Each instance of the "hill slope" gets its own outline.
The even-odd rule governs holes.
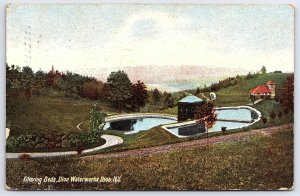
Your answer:
[[[12,97],[9,92],[7,92],[6,113],[6,127],[11,129],[10,135],[31,134],[35,134],[49,132],[55,132],[68,134],[69,133],[79,131],[76,127],[77,124],[81,122],[90,118],[90,112],[94,102],[92,101],[80,98],[77,99],[64,97],[60,91],[57,95],[49,95],[33,96],[28,102],[23,96],[16,98]],[[99,101],[101,106],[104,110],[114,111],[113,108],[109,107],[107,103],[103,101]]]
[[[255,78],[244,80],[240,83],[236,84],[236,85],[225,88],[223,88],[217,92],[216,91],[217,97],[217,99],[215,103],[217,106],[227,106],[244,105],[250,103],[249,92],[249,91],[257,86],[262,85],[264,85],[267,81],[271,80],[275,82],[276,84],[276,94],[277,96],[280,91],[277,89],[281,88],[286,78],[286,77],[291,74],[285,73],[266,73],[268,74],[263,74],[259,75]]]

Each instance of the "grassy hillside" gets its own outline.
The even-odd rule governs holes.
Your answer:
[[[7,127],[11,129],[11,134],[14,135],[29,133],[50,132],[60,132],[67,133],[75,131],[79,131],[75,128],[78,123],[89,120],[89,113],[94,102],[80,98],[76,99],[72,98],[67,98],[57,91],[53,91],[49,94],[40,96],[33,96],[30,101],[26,101],[24,97],[14,98],[8,94],[7,101]],[[244,80],[234,86],[223,88],[217,92],[217,99],[214,103],[218,106],[243,105],[250,103],[249,94],[249,90],[250,90],[259,85],[265,84],[268,80],[272,80],[277,83],[276,88],[280,88],[288,75],[284,73],[269,73],[259,75],[255,78]],[[177,106],[161,110],[154,109],[150,107],[141,111],[150,112],[157,112],[173,114],[177,114]],[[118,112],[113,108],[105,101],[100,101],[101,107],[107,112]],[[174,95],[178,100],[181,94],[175,93]],[[83,125],[88,127],[88,122]],[[203,93],[207,96],[208,96],[208,93]]]
[[[251,189],[264,190],[284,188],[292,188],[293,184],[293,132],[291,127],[269,137],[261,136],[256,136],[249,139],[223,143],[207,146],[202,146],[155,155],[142,157],[110,158],[91,160],[84,160],[76,158],[64,159],[51,158],[30,160],[26,161],[14,160],[7,160],[7,186],[13,189],[70,189],[127,190],[181,190],[185,189],[192,190],[219,190],[238,189],[247,190]],[[99,177],[103,176],[108,177],[121,176],[121,182],[117,183],[43,183],[39,185],[36,183],[23,183],[24,176],[41,177],[45,176],[56,177],[60,176],[69,177],[73,176],[86,177]]]
[[[220,90],[216,92],[217,96],[215,103],[216,106],[235,106],[246,105],[251,103],[249,95],[249,91],[256,87],[260,85],[264,85],[267,81],[272,80],[276,83],[276,96],[281,92],[277,89],[281,88],[287,76],[291,75],[287,73],[267,73],[265,74],[261,74],[251,79],[247,79],[243,76],[235,85],[221,88]],[[174,98],[175,96],[176,104],[182,95],[191,93],[192,95],[196,90],[188,90],[187,91],[177,92],[172,94]],[[177,106],[159,111],[162,113],[177,114]],[[210,92],[204,92],[203,95],[200,92],[197,96],[203,99],[210,96]]]
[[[285,73],[269,73],[265,74],[261,74],[259,75],[255,78],[244,80],[242,82],[235,85],[227,88],[223,88],[215,94],[217,94],[217,99],[215,103],[218,106],[242,105],[244,105],[250,103],[249,92],[249,91],[257,86],[262,85],[264,85],[267,81],[271,80],[275,82],[276,84],[276,94],[280,93],[279,92],[278,88],[281,88],[286,78],[289,74]]]
[[[45,95],[38,96],[34,96],[28,101],[23,97],[14,98],[8,93],[7,101],[6,106],[6,121],[7,127],[11,129],[11,135],[16,135],[30,133],[35,134],[47,132],[59,132],[69,134],[67,133],[79,131],[76,127],[77,124],[90,118],[90,112],[94,102],[92,101],[80,98],[78,99],[64,97],[59,91],[54,93]],[[101,102],[100,105],[105,110],[114,111],[106,102]]]

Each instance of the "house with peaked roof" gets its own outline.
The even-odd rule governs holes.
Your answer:
[[[183,98],[184,99],[179,100],[178,105],[178,121],[184,121],[190,119],[194,119],[194,117],[197,107],[202,105],[202,104],[206,102],[202,99],[196,96],[192,95],[189,95]]]
[[[264,85],[258,86],[253,89],[249,91],[250,95],[250,98],[252,102],[253,102],[260,99],[271,99],[275,98],[275,89],[276,83],[271,80]]]

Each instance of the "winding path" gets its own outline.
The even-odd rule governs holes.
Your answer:
[[[77,151],[68,151],[66,152],[44,152],[26,153],[6,153],[6,158],[9,159],[15,159],[19,158],[19,156],[23,154],[27,154],[30,155],[31,158],[37,158],[54,157],[67,156],[74,155],[78,154]],[[101,149],[107,148],[113,146],[124,143],[123,142],[123,140],[121,137],[112,135],[103,135],[100,137],[106,140],[106,142],[104,145],[100,146],[90,149],[84,150],[82,153],[82,155],[100,150]]]
[[[152,155],[160,153],[164,153],[177,150],[180,150],[192,147],[208,145],[225,142],[231,141],[235,141],[247,139],[255,135],[260,135],[268,137],[277,132],[282,131],[284,129],[293,128],[293,123],[278,126],[259,129],[225,135],[213,137],[196,140],[179,143],[172,144],[152,147],[140,149],[130,150],[122,152],[118,152],[102,154],[93,155],[82,157],[80,159],[90,160],[108,158],[134,157]]]

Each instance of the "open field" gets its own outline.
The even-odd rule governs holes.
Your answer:
[[[85,160],[76,158],[64,159],[38,159],[25,161],[15,160],[7,160],[7,184],[10,188],[33,189],[67,189],[130,190],[181,190],[185,189],[194,190],[217,190],[240,189],[244,190],[253,189],[264,190],[284,188],[292,188],[293,184],[293,133],[292,128],[283,130],[270,136],[254,136],[248,139],[244,140],[220,143],[206,146],[200,146],[182,150],[177,150],[166,153],[141,157],[111,158],[92,160]],[[68,177],[72,176],[87,177],[99,177],[104,176],[108,177],[121,176],[121,182],[117,183],[45,183],[38,185],[35,183],[22,183],[24,176],[39,177],[50,176],[58,177],[61,176]]]

